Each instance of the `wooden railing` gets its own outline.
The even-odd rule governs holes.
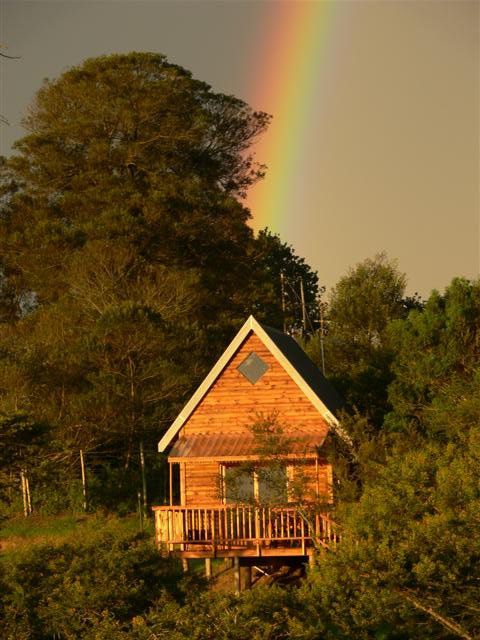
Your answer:
[[[338,527],[324,514],[309,514],[301,508],[277,508],[246,506],[229,506],[210,508],[189,508],[174,506],[167,507],[154,507],[157,545],[165,545],[169,551],[202,548],[214,551],[250,547],[298,547],[304,554],[306,547],[334,548],[339,540]]]

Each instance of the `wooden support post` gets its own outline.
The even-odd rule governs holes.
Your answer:
[[[308,556],[308,559],[309,567],[312,568],[316,565],[316,561],[315,554],[312,552],[310,552]]]
[[[319,306],[320,314],[320,342],[321,352],[322,372],[325,377],[325,368],[324,345],[324,335],[325,337],[324,329],[324,304],[321,302]]]
[[[146,476],[145,463],[145,457],[144,452],[143,441],[140,441],[140,461],[142,480],[143,505],[144,513],[145,517],[148,518],[148,508]]]
[[[241,590],[240,575],[240,559],[237,555],[234,558],[234,587],[236,595],[240,595],[239,594]]]
[[[82,480],[83,502],[83,506],[85,513],[88,509],[88,496],[87,489],[86,474],[86,470],[83,450],[80,448],[80,460]]]
[[[188,559],[184,558],[182,558],[182,566],[184,574],[189,572],[189,564]]]
[[[252,567],[250,566],[244,566],[246,567],[241,567],[242,580],[242,584],[241,586],[242,590],[250,589],[251,588],[252,580]]]
[[[212,577],[212,559],[210,558],[205,558],[205,575],[207,579],[211,579]]]
[[[179,464],[180,472],[180,497],[181,505],[186,505],[186,464],[187,463],[183,462]]]

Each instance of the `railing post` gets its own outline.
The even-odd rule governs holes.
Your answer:
[[[303,516],[301,516],[301,541],[302,555],[305,555],[305,524]]]
[[[216,541],[215,520],[215,511],[211,509],[211,519],[212,539],[212,549],[214,557],[216,557]]]
[[[173,518],[173,514],[171,510],[167,510],[167,546],[169,551],[173,551],[173,544],[171,543],[173,530],[173,524],[172,522]]]

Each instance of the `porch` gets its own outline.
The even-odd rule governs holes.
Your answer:
[[[340,538],[337,526],[328,516],[318,513],[311,514],[299,507],[265,507],[245,505],[227,505],[210,508],[190,508],[179,506],[154,506],[156,538],[157,546],[183,558],[242,557],[287,556],[304,556],[311,555],[315,548],[335,548]]]

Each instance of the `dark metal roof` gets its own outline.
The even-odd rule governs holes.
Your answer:
[[[229,433],[213,433],[187,434],[180,437],[173,446],[169,454],[169,458],[190,458],[194,457],[203,458],[242,457],[259,455],[259,445],[253,434],[244,431]],[[322,430],[298,431],[283,434],[288,443],[287,447],[290,454],[304,454],[308,452],[312,453],[323,444],[327,434],[327,428]]]
[[[294,338],[275,329],[262,324],[261,326],[287,359],[313,391],[333,415],[336,415],[339,410],[345,405],[344,400],[326,379],[315,364],[313,363]]]

